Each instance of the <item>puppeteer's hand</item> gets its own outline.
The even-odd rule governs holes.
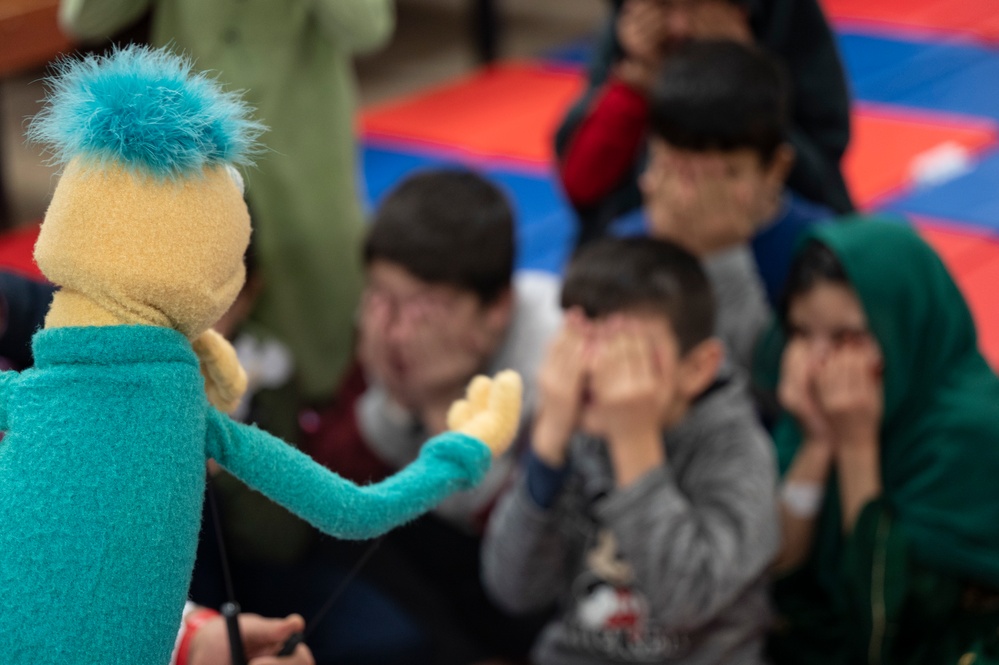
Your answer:
[[[299,644],[291,655],[283,657],[276,656],[288,638],[304,629],[305,623],[301,616],[293,615],[283,618],[268,618],[245,612],[238,617],[245,650],[251,665],[314,665],[315,661],[307,646]],[[222,617],[215,617],[199,628],[192,638],[188,655],[188,665],[228,665],[231,661],[226,623]]]
[[[496,375],[494,379],[483,376],[476,376],[469,385],[465,399],[454,402],[448,414],[448,425],[450,429],[477,438],[492,450],[494,456],[499,456],[505,452],[513,441],[519,426],[523,387],[520,375],[513,370],[506,370]]]

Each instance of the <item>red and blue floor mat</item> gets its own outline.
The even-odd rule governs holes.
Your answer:
[[[999,13],[983,0],[822,0],[835,28],[855,99],[853,141],[843,165],[856,202],[865,210],[881,210],[902,215],[917,227],[942,256],[967,298],[978,323],[982,349],[994,366],[999,366],[999,298],[993,285],[999,284],[999,84]],[[416,168],[451,163],[470,164],[492,175],[511,195],[519,215],[520,267],[559,271],[567,258],[574,233],[573,217],[552,174],[552,135],[566,108],[581,92],[589,45],[580,41],[534,61],[505,63],[406,98],[368,109],[363,116],[365,172],[369,198],[373,203],[403,175]]]
[[[916,225],[947,263],[966,296],[978,323],[982,349],[993,365],[999,367],[999,215],[999,21],[999,14],[987,0],[822,0],[836,29],[855,99],[853,140],[843,165],[855,199],[862,208],[897,213]],[[567,259],[575,232],[573,217],[552,174],[552,135],[564,112],[581,91],[589,46],[586,41],[566,46],[539,60],[504,63],[421,93],[368,109],[363,113],[364,171],[368,202],[372,204],[409,171],[433,165],[460,163],[474,166],[490,174],[510,195],[518,212],[519,267],[559,272]],[[0,264],[31,274],[36,270],[29,260],[33,231],[8,236],[0,246]]]

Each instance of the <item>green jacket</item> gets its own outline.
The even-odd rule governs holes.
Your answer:
[[[852,219],[841,224],[816,227],[811,236],[835,252],[861,302],[884,357],[884,415],[880,433],[883,494],[865,507],[851,534],[842,534],[836,477],[831,478],[809,559],[801,568],[776,584],[775,598],[782,617],[772,648],[776,663],[932,665],[957,662],[965,652],[974,652],[979,665],[999,659],[999,468],[999,381],[978,351],[974,324],[966,303],[937,254],[906,224]],[[802,435],[788,418],[778,424],[775,436],[782,471],[788,469]]]
[[[362,284],[360,255],[363,221],[358,194],[355,124],[356,96],[351,56],[378,47],[388,39],[395,23],[392,0],[63,0],[60,9],[61,24],[72,34],[85,39],[108,37],[152,9],[152,45],[168,45],[194,58],[197,69],[213,71],[229,89],[246,90],[245,98],[257,111],[257,118],[270,128],[262,138],[264,150],[245,174],[246,192],[254,223],[254,244],[264,280],[264,290],[254,316],[264,328],[287,344],[295,357],[301,394],[308,400],[330,397],[352,353],[353,318]]]

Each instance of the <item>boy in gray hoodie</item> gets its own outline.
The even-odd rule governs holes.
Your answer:
[[[483,572],[487,589],[502,606],[513,612],[528,612],[558,604],[558,611],[533,648],[536,665],[586,665],[602,663],[758,663],[769,618],[764,575],[778,544],[773,447],[758,422],[741,376],[722,371],[723,347],[713,334],[715,302],[698,260],[675,245],[651,239],[603,240],[583,250],[568,270],[561,299],[568,317],[538,374],[539,405],[524,471],[496,508],[484,543]]]

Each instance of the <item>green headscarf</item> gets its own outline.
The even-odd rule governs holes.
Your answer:
[[[938,256],[908,225],[874,219],[849,218],[841,223],[816,227],[802,243],[812,238],[828,247],[838,258],[863,307],[884,358],[884,412],[880,435],[883,495],[863,509],[849,537],[843,535],[836,474],[832,473],[808,560],[795,573],[775,583],[774,596],[785,622],[771,643],[771,658],[778,663],[926,663],[953,662],[975,639],[996,633],[987,616],[984,624],[956,611],[967,582],[999,588],[999,381],[978,351],[974,324],[965,301]],[[791,417],[782,418],[774,434],[782,473],[787,470],[801,442],[801,433]],[[759,359],[780,357],[785,340],[775,326]],[[881,625],[875,629],[875,596],[883,600]]]
[[[870,329],[883,352],[885,405],[881,433],[883,497],[907,535],[915,558],[928,568],[999,588],[999,380],[979,353],[973,320],[963,297],[939,257],[908,225],[874,219],[852,218],[843,223],[816,227],[808,237],[824,244],[837,256],[864,308]],[[797,428],[781,427],[776,436],[780,460],[789,461],[802,440]],[[822,520],[817,542],[841,539],[839,521]],[[836,499],[836,490],[830,486],[830,499]]]

